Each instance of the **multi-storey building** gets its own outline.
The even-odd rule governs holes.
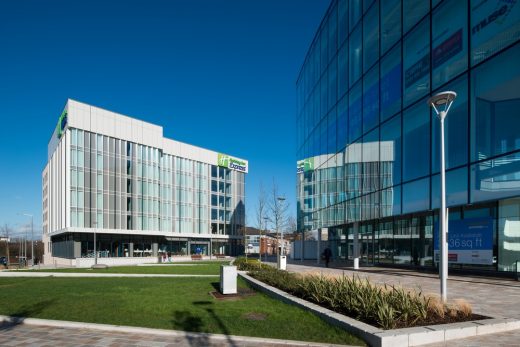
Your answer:
[[[195,253],[233,255],[243,250],[243,231],[245,219],[245,176],[248,171],[248,161],[165,138],[162,127],[69,99],[48,144],[48,162],[43,172],[43,239],[45,243],[44,262],[56,262],[74,265],[88,265],[94,256],[94,248],[104,263],[121,263],[151,261],[163,255],[187,255]]]
[[[446,89],[458,93],[446,120],[447,201],[449,209],[449,252],[450,266],[457,269],[499,272],[515,272],[520,260],[520,25],[520,3],[516,1],[488,0],[332,0],[308,51],[297,81],[297,166],[298,230],[326,236],[336,257],[348,259],[359,256],[365,265],[384,264],[433,268],[437,265],[437,240],[440,198],[439,121],[426,102],[429,96]]]

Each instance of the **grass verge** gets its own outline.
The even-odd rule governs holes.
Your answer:
[[[309,312],[273,299],[261,293],[232,301],[218,301],[208,294],[218,286],[218,282],[210,278],[28,278],[0,278],[0,314],[5,315],[145,327],[236,335],[287,339],[331,343],[363,345],[363,341],[341,329],[332,326]],[[243,281],[239,279],[239,287],[248,287]]]

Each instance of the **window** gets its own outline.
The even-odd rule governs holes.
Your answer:
[[[420,21],[423,16],[426,15],[429,9],[430,1],[420,0],[403,0],[403,24],[404,28],[403,33],[405,33],[413,27],[416,23]],[[429,43],[429,40],[425,41]]]
[[[468,106],[467,79],[464,75],[463,77],[445,87],[448,90],[456,91],[457,97],[453,103],[448,115],[445,119],[445,148],[446,168],[450,169],[467,163],[468,153]],[[440,122],[435,112],[431,109],[432,127],[432,173],[436,173],[440,171]]]
[[[520,161],[520,152],[505,156],[482,162],[471,166],[471,202],[475,202],[516,196],[520,195],[520,171],[519,167]]]
[[[401,36],[401,0],[382,0],[381,3],[381,52],[383,55]]]
[[[381,193],[381,217],[386,217],[401,214],[401,186],[394,186],[394,187],[382,190]]]
[[[358,26],[356,30],[351,34],[349,42],[349,85],[352,86],[361,76],[362,66],[362,49],[361,30],[361,26]]]
[[[405,107],[429,92],[430,86],[430,61],[429,18],[427,18],[417,26],[404,40],[403,52],[404,56],[404,71],[403,75],[404,87],[404,105]]]
[[[361,83],[359,83],[350,91],[349,100],[349,123],[348,134],[349,142],[355,140],[360,137],[362,132],[361,125]]]
[[[364,78],[363,89],[363,131],[364,133],[373,128],[379,123],[379,68],[376,64],[372,70],[366,74]]]
[[[467,1],[463,0],[447,0],[434,11],[432,21],[432,70],[432,83],[434,89],[447,82],[460,73],[467,69]]]
[[[328,41],[328,51],[329,62],[336,55],[337,47],[337,6],[334,6],[331,10],[328,19],[328,27],[329,25],[328,32],[329,36]]]
[[[373,192],[379,189],[379,180],[380,176],[379,167],[379,128],[377,128],[372,131],[363,137],[362,154],[362,186],[363,194]]]
[[[337,150],[341,150],[346,145],[347,141],[348,117],[348,100],[347,95],[340,100],[338,104],[337,125]]]
[[[403,176],[405,182],[429,174],[430,165],[430,110],[425,100],[421,100],[415,105],[403,113],[403,157]]]
[[[379,2],[376,2],[371,8],[368,13],[364,16],[363,25],[363,34],[364,38],[363,49],[363,68],[365,73],[379,58]]]
[[[336,110],[337,109],[333,108],[327,117],[327,153],[335,153],[336,151],[336,131],[337,127],[336,120]]]
[[[407,213],[428,210],[430,203],[430,186],[430,179],[428,178],[419,180],[403,185],[403,213]]]
[[[347,92],[348,86],[348,46],[346,43],[341,49],[338,54],[338,94],[338,98],[340,98]]]
[[[337,73],[337,69],[336,60],[332,60],[334,61],[329,65],[328,74],[328,105],[327,110],[328,110],[333,106],[336,104],[337,98],[337,77],[338,77]]]
[[[520,118],[517,113],[520,108],[520,65],[517,60],[520,55],[520,45],[517,45],[475,69],[471,81],[472,86],[471,139],[471,157],[473,161],[480,160],[512,151],[520,149]]]
[[[393,115],[401,110],[401,91],[402,85],[401,78],[402,74],[401,61],[401,45],[398,45],[381,60],[381,78],[380,82],[381,94],[381,122],[389,118]]]
[[[338,39],[339,45],[340,45],[346,40],[348,31],[348,0],[339,0],[338,3]]]
[[[400,114],[387,122],[381,125],[380,157],[381,167],[381,188],[384,188],[399,184],[401,181],[401,149],[402,145],[401,130],[401,116]]]
[[[499,219],[498,242],[498,271],[518,271],[516,267],[517,262],[520,258],[520,201],[519,197],[514,199],[511,199],[499,201],[498,215]]]
[[[362,0],[350,0],[350,14],[349,27],[351,32],[352,30],[358,22],[361,17],[362,7],[362,3],[361,5]]]
[[[518,40],[520,36],[520,7],[516,1],[509,1],[489,0],[487,1],[472,1],[470,7],[471,35],[471,63],[474,65],[488,58],[499,51]]]
[[[459,169],[446,172],[446,203],[448,207],[467,204],[468,200],[468,174],[467,167],[463,167]],[[431,200],[432,208],[440,208],[440,175],[438,174],[432,177],[432,183]]]
[[[326,21],[325,20],[321,28],[320,40],[321,48],[321,52],[320,57],[321,67],[320,71],[322,72],[325,71],[329,61],[328,58],[328,22]]]

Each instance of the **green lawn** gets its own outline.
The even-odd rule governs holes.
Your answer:
[[[0,314],[6,315],[100,323],[203,332],[312,341],[330,343],[357,344],[364,343],[341,329],[332,326],[309,312],[273,299],[261,293],[238,300],[217,300],[208,294],[218,286],[218,282],[211,278],[16,278],[0,278]],[[246,287],[246,283],[239,279],[239,287]],[[254,320],[261,316],[264,320]]]
[[[220,275],[220,266],[224,264],[229,264],[229,260],[225,262],[202,262],[180,263],[175,263],[181,265],[163,266],[116,266],[105,269],[75,268],[55,269],[27,270],[27,271],[50,272],[88,273],[117,273],[140,274],[183,274],[206,275]],[[183,265],[185,264],[193,264],[191,265]]]

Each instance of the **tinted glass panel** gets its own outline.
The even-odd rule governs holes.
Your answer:
[[[365,16],[363,20],[363,34],[364,38],[363,55],[363,67],[365,72],[376,62],[379,57],[379,6],[377,1]]]
[[[346,145],[347,141],[348,117],[348,105],[347,101],[348,99],[346,95],[338,104],[338,109],[337,114],[338,118],[337,133],[337,149],[340,150]]]
[[[408,213],[412,212],[428,210],[429,208],[430,198],[429,193],[430,189],[429,184],[430,178],[423,179],[406,184],[403,185],[403,213]]]
[[[483,60],[488,58],[495,53],[511,44],[519,39],[520,35],[520,7],[517,1],[505,1],[497,0],[477,1],[473,0],[470,4],[471,38],[471,61],[473,65]]]
[[[520,195],[520,152],[514,154],[482,162],[471,167],[471,202],[482,201]]]
[[[361,83],[359,83],[354,87],[352,88],[349,94],[349,124],[348,133],[349,141],[355,140],[361,136]]]
[[[430,55],[429,32],[430,27],[429,18],[427,18],[417,26],[404,40],[403,55],[404,53],[404,71],[403,75],[404,85],[404,106],[408,105],[419,98],[427,94],[430,88]]]
[[[463,0],[447,0],[434,11],[432,19],[433,40],[432,45],[432,83],[434,89],[450,80],[455,76],[467,69],[467,5],[467,1]]]
[[[353,85],[361,76],[362,67],[361,69],[362,60],[362,50],[361,43],[362,45],[361,34],[361,26],[360,26],[351,34],[349,42],[349,84]]]
[[[401,47],[399,44],[381,60],[381,122],[389,118],[393,115],[401,110],[401,78],[402,74],[401,61]]]
[[[426,0],[403,0],[403,24],[404,28],[403,32],[405,33],[421,19],[427,13],[429,9],[430,1]]]
[[[395,215],[399,215],[401,212],[401,186],[395,186],[381,191],[381,217],[386,217]]]
[[[466,204],[468,200],[468,175],[467,166],[459,169],[446,172],[446,205],[448,207]],[[431,194],[432,208],[440,208],[440,175],[436,175],[432,177],[432,189]]]
[[[372,131],[363,137],[362,154],[362,187],[363,193],[367,193],[375,191],[379,189],[379,128],[377,128]]]
[[[520,52],[520,44],[512,48],[479,67],[474,72],[472,79],[472,115],[471,124],[472,128],[471,147],[472,160],[479,160],[511,151],[520,149],[520,117],[518,113],[520,106],[520,66],[519,62]]]
[[[338,54],[338,97],[342,97],[347,91],[348,87],[348,46],[346,43],[341,49]]]
[[[363,133],[375,127],[379,122],[379,68],[376,64],[372,70],[365,75],[363,83]]]
[[[397,115],[396,117],[381,125],[380,159],[381,161],[381,188],[385,188],[397,184],[401,183],[401,149],[402,145],[401,130],[401,115]]]
[[[388,50],[401,36],[401,0],[385,0],[381,2],[381,50],[382,54]]]
[[[403,151],[403,177],[405,181],[417,178],[429,174],[430,165],[430,111],[425,101],[422,100],[414,106],[407,110],[403,114],[403,142],[404,146]]]
[[[348,0],[339,0],[338,3],[338,40],[340,46],[345,40],[346,40],[348,31]]]
[[[350,0],[349,3],[349,7],[350,11],[349,12],[350,16],[349,25],[350,31],[353,29],[358,22],[361,17],[362,7],[362,3],[361,5],[362,0]]]

